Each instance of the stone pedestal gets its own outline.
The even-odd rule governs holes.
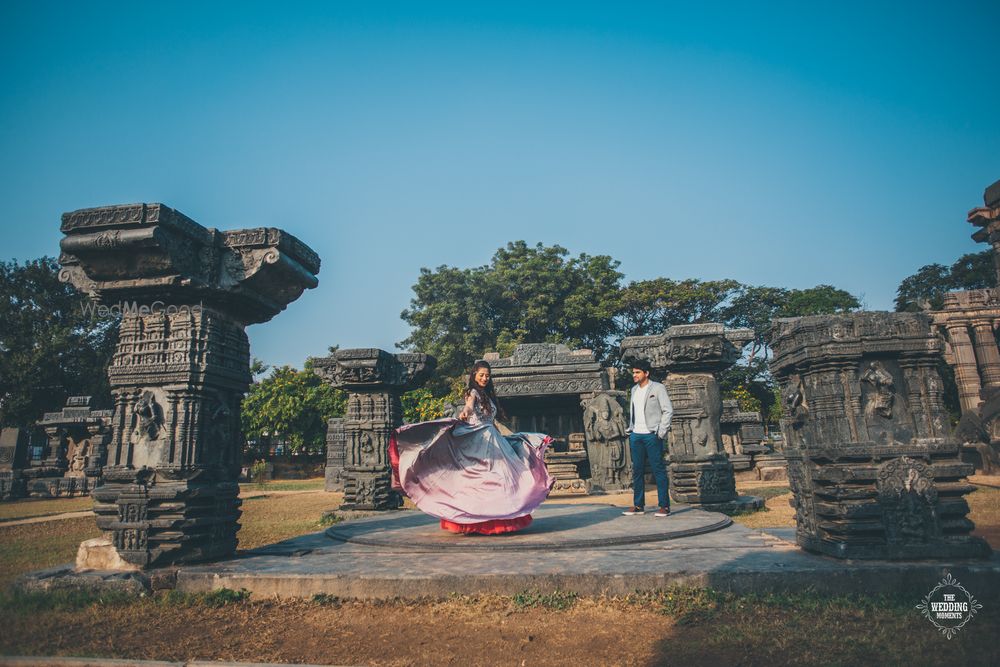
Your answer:
[[[931,330],[929,317],[923,314],[872,312],[776,320],[769,334],[774,355],[770,366],[782,389],[785,415],[782,422],[789,480],[795,499],[798,544],[810,550],[842,558],[908,559],[986,557],[991,551],[982,539],[969,536],[974,526],[967,516],[969,508],[963,496],[975,489],[965,480],[973,467],[960,461],[958,443],[951,438],[942,399],[942,384],[937,368],[941,344]]]
[[[12,500],[25,496],[25,484],[22,472],[28,461],[28,448],[29,438],[28,433],[24,429],[8,427],[0,430],[0,500]]]
[[[61,278],[94,299],[96,316],[121,316],[118,342],[109,371],[114,407],[102,484],[93,491],[98,527],[111,534],[115,550],[124,561],[144,568],[228,556],[236,549],[240,500],[238,484],[242,445],[239,405],[249,384],[249,343],[244,329],[248,324],[268,321],[309,288],[316,287],[319,257],[294,237],[278,229],[264,228],[219,232],[202,226],[178,212],[160,204],[139,204],[80,210],[62,215]]]
[[[623,362],[627,365],[642,360],[650,364],[656,377],[670,371],[664,383],[674,408],[671,431],[668,437],[670,492],[673,501],[726,511],[759,508],[763,504],[759,498],[739,497],[736,492],[733,466],[725,452],[721,428],[722,402],[716,374],[735,363],[744,344],[753,338],[750,330],[727,330],[720,324],[697,324],[671,327],[661,335],[624,338],[621,346]]]
[[[340,507],[345,510],[391,510],[401,506],[401,498],[391,485],[392,480],[388,449],[391,431],[403,424],[403,410],[399,400],[402,392],[422,386],[436,366],[436,360],[429,355],[408,353],[394,354],[378,349],[341,349],[327,357],[312,360],[312,369],[333,387],[345,390],[349,394],[345,418],[328,437],[335,439],[342,438],[344,443],[343,478],[344,503]],[[343,436],[336,431],[342,427]]]

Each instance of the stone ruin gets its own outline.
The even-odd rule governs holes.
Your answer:
[[[945,340],[944,358],[954,369],[962,415],[958,436],[964,448],[963,457],[977,466],[984,474],[1000,474],[1000,348],[997,343],[996,331],[1000,324],[1000,288],[989,288],[946,293],[942,311],[931,313],[936,327]],[[971,210],[967,215],[968,222],[980,228],[971,236],[975,241],[991,243],[995,268],[1000,285],[1000,180],[987,188],[984,194],[984,206]]]
[[[11,500],[26,497],[49,498],[89,495],[100,482],[104,464],[106,460],[112,411],[91,409],[91,396],[76,396],[68,399],[65,407],[61,411],[46,413],[36,424],[46,435],[41,444],[39,457],[32,457],[32,434],[26,429],[4,429],[4,436],[0,443],[0,500]]]
[[[734,399],[723,400],[722,414],[720,420],[721,435],[724,449],[732,464],[737,479],[746,479],[760,481],[774,481],[787,480],[784,457],[769,444],[763,420],[759,412],[740,410],[738,401]]]
[[[630,488],[630,464],[627,442],[623,437],[622,393],[612,391],[608,371],[601,366],[591,350],[570,350],[565,344],[518,344],[511,357],[501,358],[494,352],[483,357],[492,366],[492,376],[497,394],[509,416],[509,427],[516,432],[541,432],[552,436],[553,442],[546,454],[546,463],[556,482],[550,495],[580,495],[595,492],[616,492]]]
[[[240,510],[238,479],[242,448],[240,405],[250,382],[247,325],[270,320],[305,291],[318,285],[319,257],[295,237],[277,228],[226,230],[206,229],[181,213],[161,204],[134,204],[78,210],[62,215],[61,278],[92,298],[98,316],[121,316],[118,341],[109,370],[114,407],[102,484],[93,491],[97,527],[113,536],[112,544],[120,559],[137,566],[149,567],[229,556],[236,549]]]
[[[621,344],[621,357],[626,366],[642,360],[650,363],[655,379],[669,373],[664,383],[674,408],[672,425],[667,444],[671,498],[676,502],[698,505],[712,510],[729,511],[758,509],[763,506],[763,499],[751,496],[737,496],[734,469],[723,445],[721,421],[723,407],[717,378],[718,374],[736,362],[742,349],[754,336],[749,329],[726,329],[722,324],[674,325],[661,334],[625,338]]]
[[[328,455],[327,481],[342,487],[345,497],[341,508],[347,510],[386,510],[400,507],[403,499],[392,487],[391,465],[387,454],[391,431],[403,424],[403,410],[399,396],[407,390],[419,388],[436,369],[436,360],[429,355],[416,353],[393,354],[380,349],[341,349],[326,357],[311,359],[314,372],[332,386],[349,393],[345,418],[331,420],[328,429],[328,444],[335,447]]]
[[[815,316],[775,320],[770,331],[771,369],[782,390],[784,415],[782,422],[790,485],[794,495],[798,544],[809,550],[841,558],[903,559],[985,557],[991,552],[984,540],[969,536],[974,524],[967,518],[969,508],[963,496],[975,489],[965,480],[974,468],[960,460],[958,443],[950,436],[948,418],[942,401],[943,385],[937,367],[941,345],[931,328],[931,319],[926,314],[863,312],[842,315]]]

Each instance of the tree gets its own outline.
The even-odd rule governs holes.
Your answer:
[[[923,310],[941,310],[945,292],[997,287],[997,278],[992,249],[988,249],[978,253],[965,254],[948,267],[938,264],[925,265],[914,274],[903,279],[897,289],[895,307],[897,312],[919,312]]]
[[[674,325],[704,322],[718,322],[724,319],[724,306],[743,286],[735,280],[701,281],[694,279],[675,281],[665,277],[649,280],[631,282],[621,290],[617,309],[615,314],[617,342],[623,337],[655,333]]]
[[[275,367],[269,376],[251,386],[242,404],[241,416],[244,433],[248,439],[257,439],[279,435],[287,440],[294,451],[301,448],[322,448],[325,442],[327,419],[345,414],[346,398],[344,392],[334,389],[324,382],[311,370],[307,361],[307,369],[300,371],[289,366]]]
[[[117,338],[119,317],[99,318],[89,299],[58,279],[59,265],[52,257],[43,257],[21,265],[16,262],[0,262],[0,424],[6,426],[29,427],[47,411],[61,409],[69,395],[92,395],[95,405],[110,406],[110,391],[107,372]]]
[[[489,265],[468,269],[442,266],[435,270],[421,269],[410,307],[400,315],[414,329],[398,346],[432,354],[438,359],[438,375],[445,378],[460,375],[486,351],[510,352],[517,343],[546,342],[564,343],[573,347],[591,347],[600,358],[608,355],[615,328],[614,317],[622,275],[617,270],[619,263],[606,256],[580,255],[572,258],[562,246],[527,245],[524,241],[515,241],[496,251]]]

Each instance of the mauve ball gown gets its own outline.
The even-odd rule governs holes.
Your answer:
[[[394,432],[389,446],[395,487],[405,493],[420,510],[441,520],[441,527],[452,532],[492,534],[507,533],[522,529],[531,523],[531,514],[546,498],[555,480],[548,472],[544,462],[544,452],[552,438],[539,433],[519,433],[503,436],[495,425],[496,406],[489,400],[489,411],[483,409],[483,403],[478,396],[474,402],[474,411],[468,421],[448,418],[402,426]]]

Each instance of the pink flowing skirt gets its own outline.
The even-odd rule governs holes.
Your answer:
[[[491,422],[473,426],[460,420],[449,418],[402,426],[394,432],[390,444],[390,457],[393,469],[393,486],[407,495],[420,510],[441,520],[441,527],[452,532],[495,534],[509,532],[526,527],[531,521],[530,515],[546,498],[554,482],[544,463],[544,451],[552,439],[543,434],[521,433],[503,436]]]

